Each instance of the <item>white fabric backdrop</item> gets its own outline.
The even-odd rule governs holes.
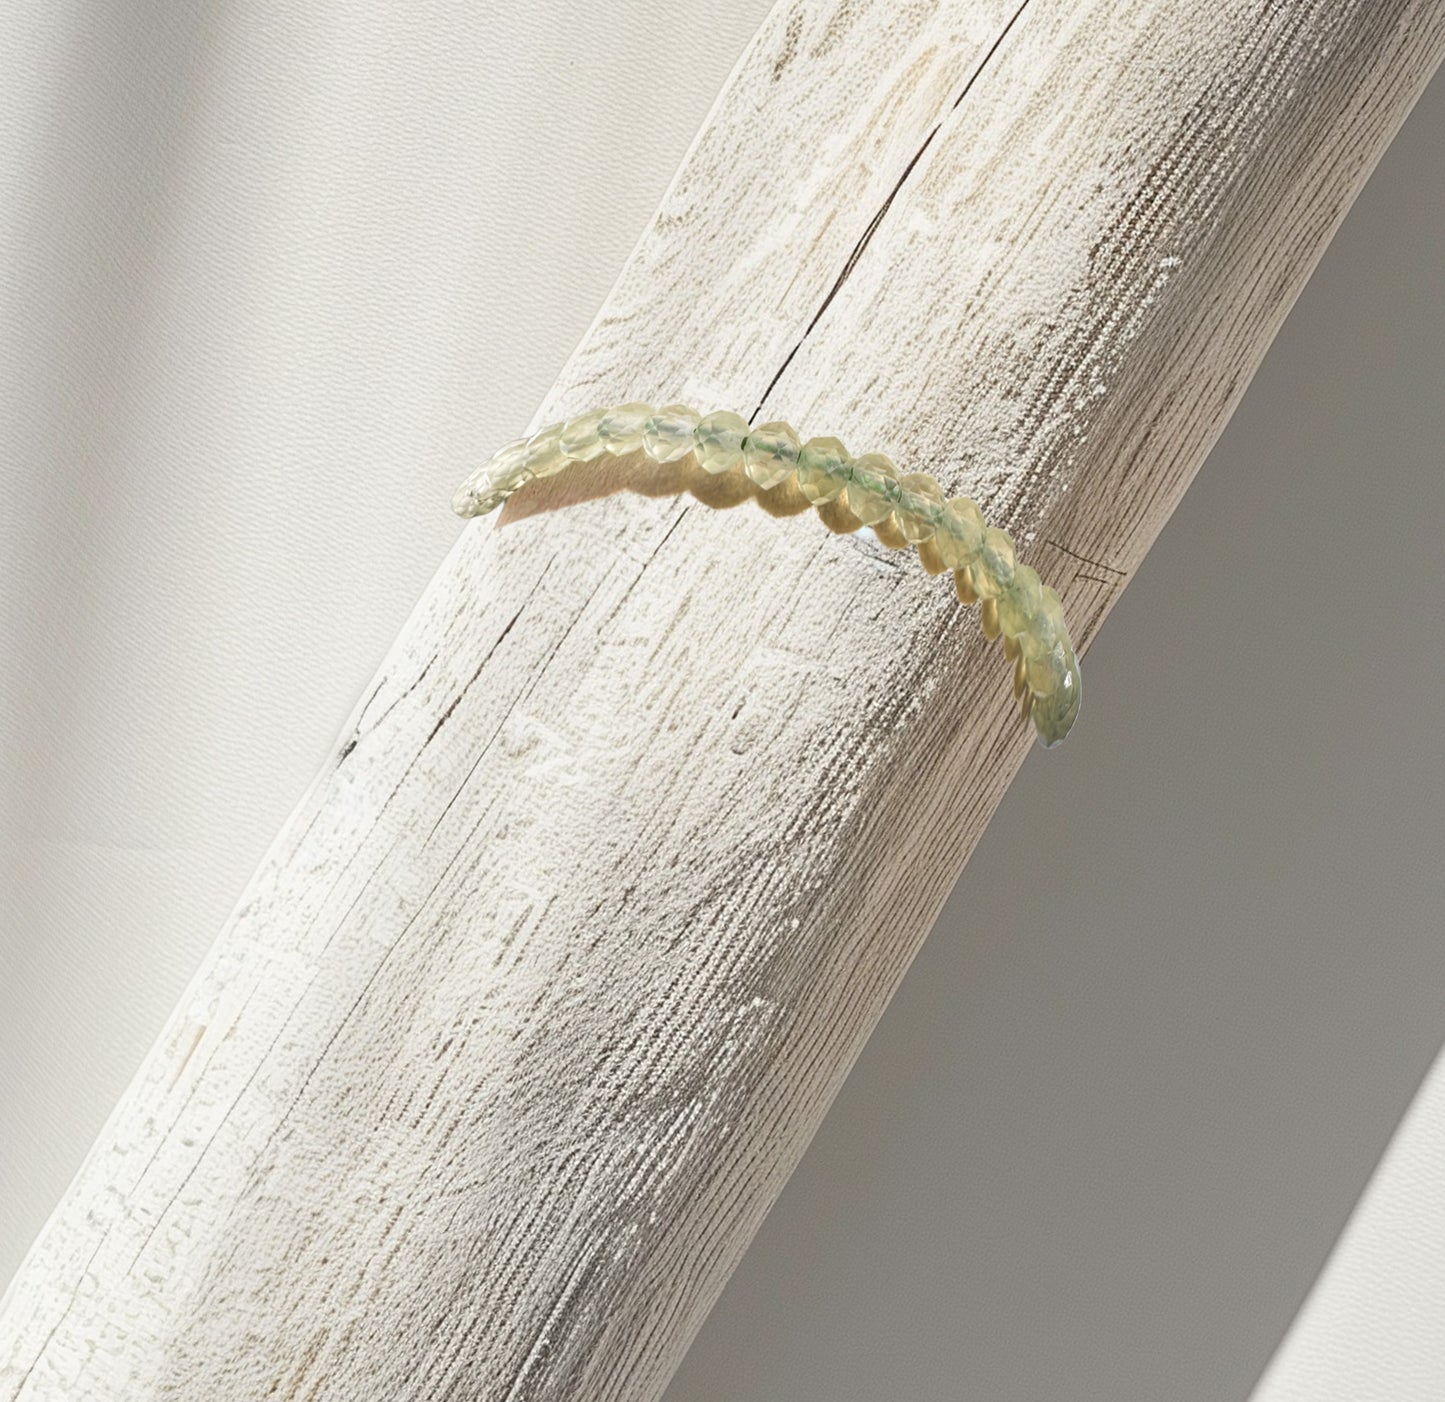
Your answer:
[[[525,420],[601,300],[766,4],[764,0],[506,0],[498,5],[15,0],[0,11],[0,841],[0,1280],[9,1276],[459,526],[445,508],[458,474]],[[1242,1397],[1270,1356],[1445,1031],[1445,893],[1440,872],[1440,569],[1445,99],[1437,82],[1325,262],[1243,410],[1091,655],[1090,710],[1064,752],[1028,764],[913,975],[669,1394],[683,1398]],[[1441,1265],[1445,1100],[1439,1072],[1258,1397],[1427,1399],[1445,1395]],[[1020,892],[1037,843],[1055,855],[1050,879]],[[1353,521],[1361,467],[1371,473],[1374,521]]]

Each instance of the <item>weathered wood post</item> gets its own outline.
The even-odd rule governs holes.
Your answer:
[[[0,1398],[655,1398],[880,1014],[1029,744],[999,661],[943,583],[860,536],[831,536],[815,522],[622,494],[464,531],[8,1293],[0,1320]],[[632,397],[738,409],[889,452],[980,498],[1063,594],[1076,641],[1086,644],[1199,465],[1352,197],[1445,50],[1443,0],[948,0],[914,8],[864,0],[783,0],[740,64],[610,299],[533,422]]]

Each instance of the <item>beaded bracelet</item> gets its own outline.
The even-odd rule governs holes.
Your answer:
[[[631,403],[587,413],[506,444],[460,485],[451,504],[458,515],[469,518],[490,513],[527,482],[555,475],[575,462],[588,462],[604,454],[621,457],[643,451],[654,463],[672,463],[692,452],[701,468],[712,475],[741,471],[759,488],[770,490],[796,475],[798,490],[817,508],[830,508],[830,526],[845,531],[870,526],[884,543],[898,547],[914,544],[930,574],[952,569],[956,592],[963,604],[979,603],[981,627],[990,640],[1002,637],[1005,654],[1014,665],[1013,686],[1025,716],[1032,716],[1041,743],[1048,749],[1062,741],[1078,716],[1081,675],[1057,595],[1028,564],[1017,563],[1014,543],[1006,531],[986,525],[976,504],[966,496],[946,500],[937,481],[928,473],[900,474],[887,455],[871,452],[854,459],[836,437],[817,437],[803,443],[789,424],[775,421],[752,429],[739,414],[723,410],[703,417],[689,406]]]

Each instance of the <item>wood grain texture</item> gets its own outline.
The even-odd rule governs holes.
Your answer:
[[[12,1286],[0,1315],[0,1398],[649,1398],[659,1393],[886,1004],[1029,744],[998,656],[942,583],[864,536],[833,537],[814,521],[621,493],[465,530]],[[632,397],[734,407],[889,453],[975,495],[1063,595],[1076,641],[1085,646],[1198,466],[1356,190],[1445,51],[1442,0],[994,0],[918,5],[801,0],[780,5],[743,59],[599,317],[533,422]]]

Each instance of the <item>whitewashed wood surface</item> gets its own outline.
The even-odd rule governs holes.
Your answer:
[[[8,1293],[0,1319],[0,1397],[648,1398],[656,1396],[822,1115],[1028,748],[1001,658],[943,583],[863,536],[834,537],[816,521],[622,492],[464,533]],[[917,5],[809,1],[779,6],[742,61],[600,316],[533,423],[618,399],[686,399],[841,436],[976,495],[1063,594],[1076,640],[1086,645],[1201,461],[1340,216],[1445,50],[1441,0],[995,0]],[[1047,853],[1019,853],[1021,882]]]

